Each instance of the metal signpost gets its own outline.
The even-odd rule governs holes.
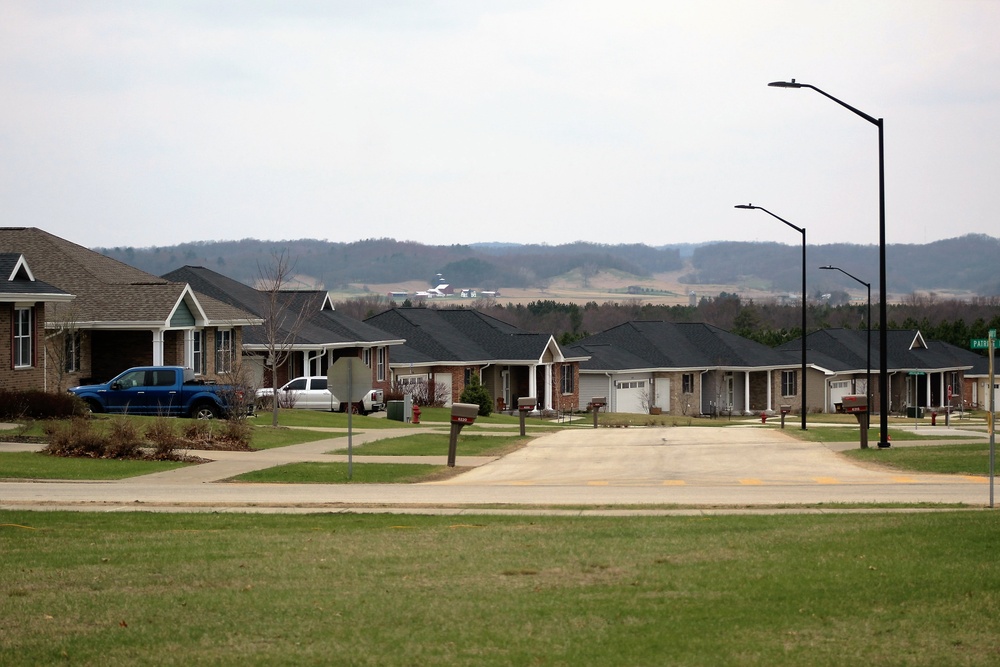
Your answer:
[[[335,396],[342,401],[347,397],[348,433],[348,480],[352,479],[353,465],[353,443],[352,420],[354,403],[363,399],[372,388],[371,371],[359,357],[343,357],[336,360],[327,373],[328,390]]]
[[[989,441],[989,507],[994,507],[995,450],[995,399],[996,395],[995,382],[994,357],[996,330],[991,328],[987,339],[970,339],[970,349],[987,349],[989,362],[989,412],[988,419]]]

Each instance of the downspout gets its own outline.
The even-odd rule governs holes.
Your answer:
[[[607,372],[605,374],[608,379],[607,393],[608,407],[608,412],[615,412],[614,408],[616,407],[616,398],[614,394],[612,377],[611,373]]]

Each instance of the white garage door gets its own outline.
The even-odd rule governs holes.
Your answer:
[[[614,411],[626,413],[641,413],[646,412],[643,405],[648,399],[648,385],[647,380],[624,380],[615,382],[615,398]]]
[[[850,388],[850,381],[830,381],[830,405],[827,409],[832,413],[835,409],[835,404],[842,403],[843,396],[851,393]]]

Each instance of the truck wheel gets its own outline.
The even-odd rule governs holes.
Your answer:
[[[91,413],[95,414],[103,412],[103,408],[99,402],[93,399],[86,399],[85,401],[87,408]]]
[[[196,406],[192,410],[192,417],[196,419],[205,420],[210,420],[218,417],[218,411],[215,406],[207,403],[203,403]]]

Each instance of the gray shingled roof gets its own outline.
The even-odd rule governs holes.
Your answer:
[[[888,359],[887,364],[889,372],[917,370],[955,370],[976,367],[981,357],[973,352],[941,341],[925,340],[918,330],[887,330]],[[808,334],[806,340],[809,363],[838,372],[865,370],[866,364],[867,330],[825,329]],[[877,332],[872,331],[871,365],[874,370],[880,368],[880,352]],[[780,346],[778,350],[789,353],[801,351],[801,338]]]
[[[186,286],[157,277],[39,229],[26,227],[0,228],[0,252],[19,253],[24,255],[36,278],[77,296],[71,304],[57,304],[51,314],[54,319],[69,313],[77,323],[118,323],[140,325],[165,323],[180,299]],[[203,299],[195,295],[209,320],[216,322],[238,322],[247,320],[248,313],[213,299]]]
[[[17,252],[0,253],[0,299],[7,297],[11,299],[30,296],[44,300],[54,300],[65,301],[71,299],[72,295],[62,290],[36,278],[32,279],[29,274],[30,266],[21,253]],[[26,265],[29,270],[24,270]]]
[[[290,290],[279,292],[277,296],[289,304],[287,313],[296,313],[303,309],[316,310],[299,325],[294,342],[297,347],[317,348],[333,346],[372,345],[398,344],[398,338],[378,328],[332,310],[320,310],[326,292],[314,290]],[[198,292],[253,313],[262,319],[266,312],[266,294],[240,282],[204,267],[185,266],[164,275],[167,279],[186,282]],[[267,337],[263,326],[249,326],[244,328],[244,347],[267,346]]]
[[[626,323],[579,341],[568,349],[572,353],[576,350],[591,354],[591,359],[581,364],[582,371],[602,371],[644,369],[760,368],[794,367],[797,363],[791,356],[709,324],[699,323],[673,323],[661,321],[634,321]]]
[[[393,308],[364,321],[392,333],[406,342],[402,349],[393,352],[392,365],[407,364],[458,363],[508,361],[530,363],[539,360],[552,339],[551,335],[530,333],[477,311],[468,309],[406,308]]]

